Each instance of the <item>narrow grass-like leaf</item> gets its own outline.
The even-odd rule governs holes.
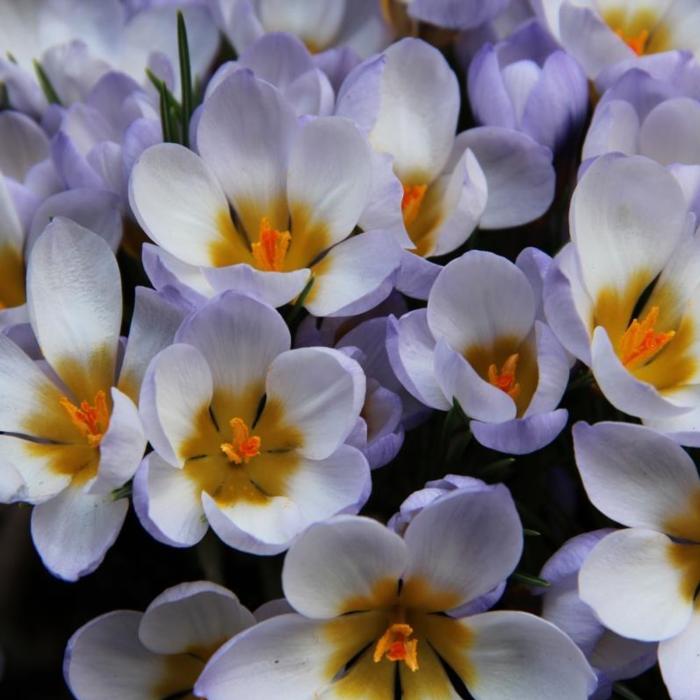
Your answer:
[[[179,61],[181,84],[181,108],[180,117],[182,142],[184,146],[189,146],[189,128],[190,120],[193,109],[193,91],[190,56],[188,42],[187,32],[184,17],[181,11],[177,12],[177,25],[178,43]]]
[[[61,105],[61,101],[42,65],[39,61],[35,60],[34,59],[33,64],[37,77],[38,82],[47,100],[51,104],[56,104]]]

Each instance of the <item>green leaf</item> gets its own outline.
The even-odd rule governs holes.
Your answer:
[[[193,92],[191,66],[187,32],[184,17],[181,11],[177,12],[177,23],[178,45],[182,100],[181,103],[181,133],[183,145],[189,146],[189,126],[193,108]]]
[[[61,105],[60,99],[43,67],[39,61],[35,60],[34,59],[33,64],[37,77],[38,82],[47,100],[51,104],[56,104]]]
[[[613,686],[613,694],[617,696],[626,700],[642,700],[640,696],[639,696],[621,683],[615,683]]]
[[[286,318],[287,325],[291,328],[296,321],[303,310],[303,306],[314,284],[315,278],[311,276],[303,289],[293,304]]]
[[[542,535],[539,531],[527,528],[523,528],[523,532],[524,536],[534,536],[538,537]]]
[[[513,581],[530,586],[547,588],[551,585],[548,581],[539,577],[518,572],[514,572],[510,577]]]

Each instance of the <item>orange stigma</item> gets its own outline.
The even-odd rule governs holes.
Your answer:
[[[290,245],[291,239],[291,234],[287,231],[279,231],[272,228],[268,219],[263,217],[260,224],[259,233],[259,241],[252,244],[252,254],[260,270],[268,271],[281,271],[283,267],[286,255]]]
[[[653,329],[659,317],[659,307],[654,305],[643,320],[634,319],[621,338],[619,345],[619,356],[624,366],[630,369],[637,368],[649,360],[668,344],[675,335],[675,331],[657,332]]]
[[[416,219],[419,213],[421,205],[427,190],[427,184],[419,185],[404,185],[403,188],[404,194],[403,194],[401,206],[405,225],[410,226]]]
[[[634,36],[627,36],[620,28],[614,31],[639,57],[645,53],[646,47],[650,34],[648,30],[644,29]]]
[[[220,448],[230,462],[238,465],[247,463],[252,458],[258,455],[260,451],[261,441],[260,437],[256,436],[251,436],[248,426],[242,418],[234,417],[230,422],[233,438],[231,442],[221,444]]]
[[[93,406],[86,401],[82,401],[79,407],[74,404],[65,396],[58,401],[68,414],[74,424],[86,439],[89,446],[98,447],[108,427],[110,415],[105,392],[101,390],[96,393]]]
[[[506,393],[513,399],[517,398],[520,392],[520,385],[516,380],[516,373],[519,356],[517,352],[508,357],[499,370],[496,364],[491,364],[488,369],[488,380],[490,384]]]
[[[402,661],[407,665],[410,670],[415,672],[419,668],[417,654],[418,639],[409,639],[413,633],[413,629],[410,625],[401,622],[390,625],[377,643],[373,655],[373,659],[375,663],[380,662],[385,655],[388,660],[393,662]]]

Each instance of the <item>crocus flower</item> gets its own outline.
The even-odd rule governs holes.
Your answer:
[[[172,69],[178,62],[176,7],[151,7],[127,17],[126,7],[117,0],[105,0],[87,4],[78,0],[37,0],[30,2],[3,2],[0,6],[0,77],[6,84],[11,104],[18,109],[40,115],[46,110],[47,101],[33,77],[34,71],[33,61],[39,61],[62,105],[67,105],[82,99],[102,75],[111,69],[126,73],[142,85],[147,81],[145,70],[148,66],[163,77],[172,80],[175,90],[179,92],[179,75]],[[218,36],[211,15],[205,7],[190,5],[182,8],[188,31],[192,72],[201,78],[211,62],[218,47]]]
[[[605,628],[588,605],[581,600],[579,593],[578,577],[581,566],[594,547],[613,530],[604,529],[581,534],[569,540],[545,563],[540,575],[550,586],[542,591],[542,616],[564,631],[582,650],[598,677],[598,685],[590,700],[607,700],[611,695],[613,682],[639,675],[655,664],[657,657],[657,644],[625,638]]]
[[[113,492],[130,480],[139,465],[146,443],[134,401],[150,355],[169,343],[180,316],[150,290],[141,291],[120,368],[116,365],[122,312],[121,280],[114,255],[103,239],[73,223],[57,217],[34,244],[27,272],[27,304],[32,328],[45,363],[33,361],[5,335],[0,334],[0,392],[3,398],[0,414],[0,450],[4,480],[7,473],[21,477],[9,487],[5,481],[0,488],[4,501],[24,501],[34,504],[31,523],[33,541],[45,565],[57,576],[72,581],[96,569],[117,537],[128,508],[128,501]]]
[[[144,613],[130,610],[119,610],[102,615],[83,626],[69,639],[64,660],[64,674],[67,683],[76,700],[145,700],[153,698],[179,698],[192,697],[191,692],[202,670],[210,657],[223,643],[255,623],[253,616],[231,591],[212,583],[200,581],[178,585],[164,591],[153,600]]]
[[[568,381],[569,360],[547,325],[536,319],[537,301],[528,277],[513,263],[493,253],[470,251],[447,265],[439,275],[431,291],[426,308],[410,312],[390,326],[386,344],[393,368],[407,390],[426,405],[439,410],[450,410],[455,398],[471,421],[470,426],[475,438],[487,447],[514,454],[527,453],[539,449],[553,440],[566,424],[567,411],[557,408]]]
[[[642,426],[617,423],[600,423],[593,426],[578,422],[573,430],[576,461],[587,494],[593,504],[607,516],[628,527],[604,536],[585,559],[579,575],[579,594],[604,625],[623,637],[649,642],[659,641],[658,656],[662,675],[673,700],[694,700],[700,685],[700,671],[697,660],[700,649],[700,610],[696,596],[700,580],[700,481],[695,464],[682,448],[666,437]]]
[[[361,451],[344,444],[357,421],[365,396],[365,378],[358,364],[342,352],[324,348],[290,349],[290,334],[277,311],[250,298],[229,291],[205,304],[185,321],[176,334],[175,343],[158,354],[149,366],[141,393],[140,408],[149,441],[156,449],[144,459],[134,482],[134,502],[141,521],[154,537],[173,546],[191,546],[203,537],[209,526],[229,545],[245,551],[267,554],[281,552],[307,525],[345,510],[356,512],[369,494],[369,468]]]
[[[554,173],[551,163],[551,152],[523,133],[500,127],[482,127],[455,134],[460,106],[457,78],[440,52],[421,40],[405,39],[390,46],[384,53],[361,64],[348,76],[338,95],[336,114],[352,118],[367,134],[371,145],[385,159],[375,159],[372,209],[395,215],[402,234],[398,237],[405,249],[397,287],[403,292],[424,299],[440,267],[425,259],[451,252],[464,243],[477,226],[486,229],[505,228],[525,223],[538,217],[548,208],[554,193]]]
[[[277,32],[263,35],[244,50],[238,60],[225,63],[216,72],[207,85],[205,100],[232,73],[241,69],[249,69],[259,78],[268,82],[278,88],[286,100],[293,105],[297,114],[330,115],[333,111],[335,103],[335,93],[330,81],[325,72],[316,66],[310,53],[301,40],[291,34]]]
[[[545,313],[554,333],[572,354],[589,366],[602,393],[619,410],[642,419],[645,424],[676,436],[683,444],[698,444],[700,412],[696,391],[698,364],[696,333],[698,307],[695,300],[700,252],[692,215],[686,223],[686,201],[674,177],[661,165],[640,156],[628,157],[609,155],[596,159],[581,179],[573,196],[570,213],[571,243],[560,252],[547,274],[544,287]]]
[[[254,41],[269,32],[285,32],[296,35],[312,53],[323,52],[336,47],[349,47],[364,58],[384,48],[391,39],[390,31],[382,16],[379,3],[374,0],[210,0],[210,5],[220,27],[239,54],[246,50]]]
[[[185,287],[203,297],[231,288],[278,306],[295,299],[313,278],[304,306],[314,315],[350,315],[374,307],[392,288],[387,284],[398,264],[400,250],[391,232],[375,230],[349,237],[367,205],[371,170],[371,151],[363,136],[350,121],[329,116],[299,123],[293,108],[275,87],[254,77],[248,70],[239,70],[227,78],[204,103],[196,137],[200,156],[176,144],[160,144],[146,150],[134,167],[130,183],[130,202],[137,219],[151,238],[164,250],[158,261]],[[160,287],[160,277],[154,277],[154,285]]]
[[[633,65],[649,55],[676,49],[688,49],[697,53],[700,49],[700,8],[694,0],[633,0],[627,3],[616,0],[534,0],[533,7],[565,49],[578,60],[590,78],[596,78],[601,71],[616,64]]]
[[[588,106],[588,84],[584,73],[576,61],[560,48],[536,19],[525,24],[505,40],[495,45],[488,43],[484,45],[469,66],[468,83],[469,98],[475,117],[481,124],[505,127],[522,131],[537,141],[553,150],[562,146],[580,127],[586,115]]]
[[[396,696],[417,700],[428,697],[451,698],[459,696],[445,668],[447,664],[474,697],[489,700],[539,700],[565,697],[584,700],[595,679],[579,649],[553,625],[524,612],[497,611],[455,619],[448,612],[485,593],[511,572],[520,557],[523,533],[508,489],[499,484],[481,492],[455,492],[424,508],[410,523],[403,538],[370,518],[341,516],[312,526],[291,548],[285,560],[282,578],[285,596],[297,613],[276,616],[235,637],[214,655],[195,686],[195,694],[213,700],[222,700],[238,693],[246,697],[273,697],[281,686],[291,700],[306,700],[311,697],[359,697],[392,700]]]
[[[492,0],[488,2],[480,2],[476,0],[467,0],[459,3],[452,0],[399,0],[407,5],[407,9],[410,16],[418,20],[440,27],[457,30],[474,28],[496,17],[507,5],[510,0]]]

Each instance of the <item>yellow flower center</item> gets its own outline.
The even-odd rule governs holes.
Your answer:
[[[639,56],[643,55],[650,35],[649,31],[645,29],[640,30],[636,35],[626,35],[622,29],[616,29],[615,33]]]
[[[237,465],[246,464],[254,457],[260,453],[261,441],[260,436],[250,435],[250,431],[244,420],[238,417],[234,417],[229,423],[232,431],[233,438],[231,442],[223,443],[220,446],[221,451],[226,455],[227,459]]]
[[[93,405],[86,401],[82,401],[78,407],[65,396],[60,398],[59,403],[69,415],[73,423],[86,439],[89,446],[98,447],[109,425],[109,409],[105,392],[101,390],[96,393]]]
[[[654,328],[659,316],[659,306],[653,306],[642,321],[634,319],[622,336],[619,343],[619,356],[624,366],[630,370],[640,366],[649,360],[671,341],[675,334],[673,330],[665,332],[656,332]]]
[[[282,271],[291,240],[291,235],[289,231],[279,231],[272,228],[268,219],[264,216],[260,222],[259,233],[259,238],[258,242],[252,244],[252,254],[260,270],[269,271]]]
[[[513,399],[517,398],[520,392],[520,385],[516,379],[517,366],[519,359],[519,353],[514,353],[508,357],[499,370],[496,364],[491,364],[488,368],[488,380],[490,384],[506,393]]]
[[[653,8],[639,6],[635,9],[629,9],[625,6],[611,8],[604,12],[602,16],[605,22],[617,36],[639,56],[657,53],[673,48],[669,30],[657,12]]]
[[[373,662],[378,663],[385,657],[392,662],[403,661],[410,670],[414,672],[419,669],[417,651],[418,639],[410,639],[414,629],[405,622],[401,621],[390,625],[376,644],[373,655]]]
[[[417,185],[404,185],[403,188],[404,194],[403,194],[401,206],[405,225],[408,227],[415,221],[419,213],[427,188],[427,184],[421,184]]]

